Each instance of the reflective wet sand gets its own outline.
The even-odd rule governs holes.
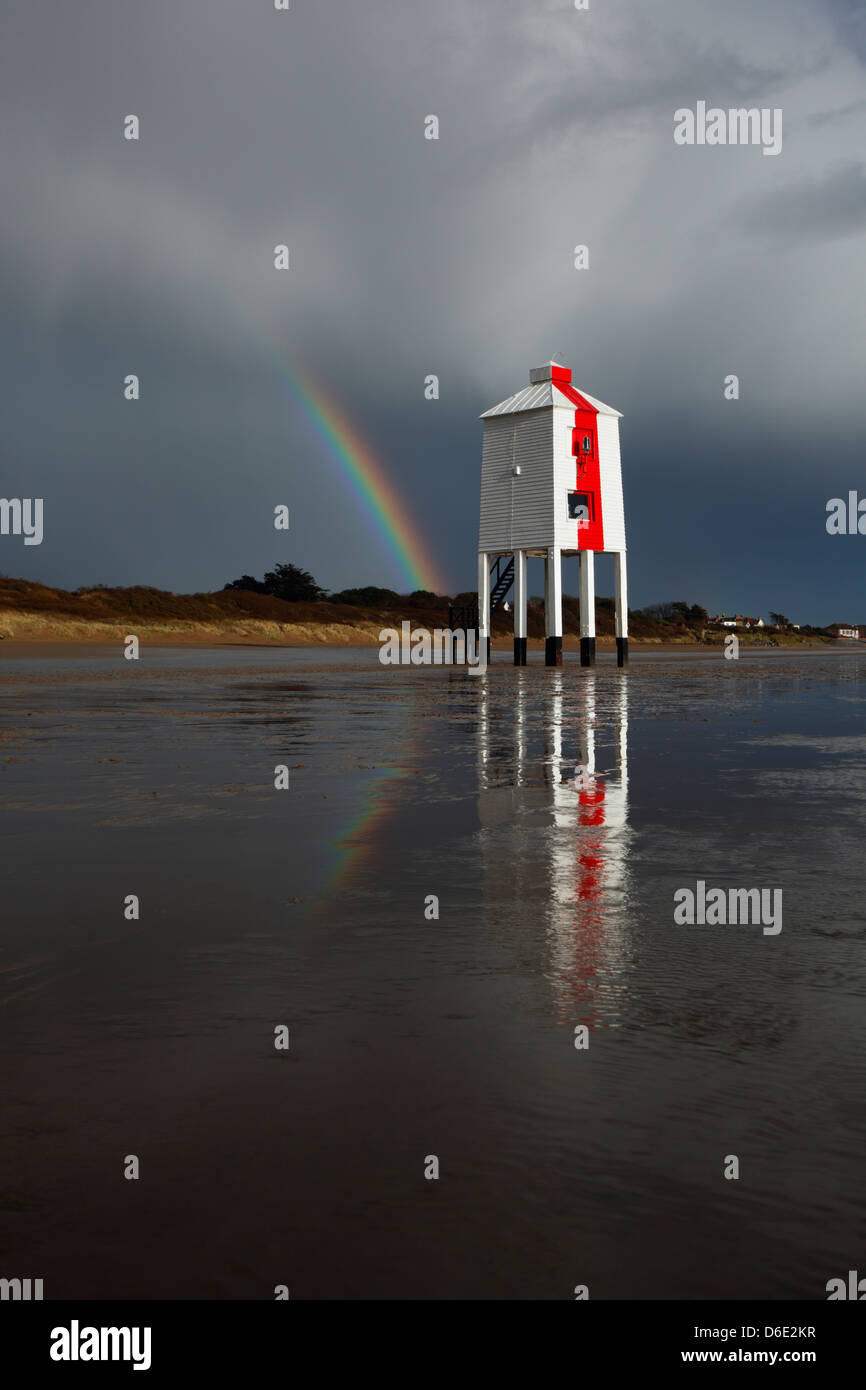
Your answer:
[[[0,656],[0,806],[6,866],[0,947],[2,1274],[44,1278],[46,1297],[270,1298],[280,1282],[297,1298],[566,1298],[585,1283],[592,1298],[825,1298],[825,1282],[863,1261],[862,1158],[866,1136],[863,828],[866,784],[866,664],[858,652],[636,655],[627,674],[605,659],[594,672],[495,665],[484,679],[453,670],[382,669],[374,652],[162,651],[127,664],[115,652]],[[723,887],[781,887],[784,928],[675,926],[672,894],[701,880]],[[140,921],[124,920],[127,895],[140,896]],[[274,1050],[277,1025],[290,1027],[290,1051]],[[739,1156],[740,1180],[724,1180],[725,1157]],[[122,1177],[128,1154],[141,1160],[137,1183]],[[290,790],[274,790],[276,766],[289,767]],[[439,1181],[424,1180],[426,1156],[439,1157]],[[589,1049],[574,1049],[578,1026],[589,1028]]]

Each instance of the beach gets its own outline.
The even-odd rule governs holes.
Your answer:
[[[860,897],[866,741],[862,655],[856,651],[754,652],[730,662],[719,652],[638,651],[624,673],[605,652],[596,669],[511,666],[503,653],[481,679],[458,669],[381,668],[373,651],[146,649],[137,664],[93,647],[18,649],[0,645],[2,820],[9,862],[0,950],[4,1026],[0,1237],[10,1264],[45,1278],[46,1298],[267,1298],[284,1282],[296,1298],[570,1298],[579,1283],[595,1298],[824,1298],[826,1279],[857,1265],[866,1118],[859,1081],[866,1034]],[[782,930],[675,924],[674,893],[700,883],[784,890]],[[123,1179],[128,1156],[139,1158],[140,1180]],[[723,1176],[730,1154],[741,1164],[737,1182]],[[275,769],[288,769],[288,790],[276,790]],[[276,1029],[288,1028],[289,1048],[276,1050]]]

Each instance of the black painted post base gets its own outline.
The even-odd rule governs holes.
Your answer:
[[[628,637],[617,637],[616,641],[617,651],[617,664],[619,668],[628,665],[629,660]]]
[[[593,637],[581,637],[580,642],[580,665],[584,667],[594,667],[596,663],[596,639]]]
[[[545,644],[545,666],[562,666],[562,636],[547,636]]]
[[[514,637],[514,666],[525,666],[527,663],[527,639]]]

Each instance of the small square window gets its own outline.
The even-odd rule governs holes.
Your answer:
[[[592,521],[593,513],[593,499],[592,494],[579,492],[568,492],[568,519],[586,522]]]

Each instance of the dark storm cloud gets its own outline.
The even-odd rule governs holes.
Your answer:
[[[866,60],[866,13],[861,0],[825,0],[827,11],[835,24],[841,39],[862,60]]]
[[[804,124],[817,128],[837,123],[855,116],[861,116],[866,110],[866,99],[863,99],[850,103],[840,108],[815,113],[808,117]]]
[[[0,61],[1,177],[7,193],[0,230],[7,307],[0,341],[8,396],[6,494],[46,494],[46,544],[1,557],[0,567],[74,584],[96,579],[201,588],[281,559],[261,522],[277,501],[293,506],[292,556],[332,585],[399,578],[281,384],[280,357],[299,362],[329,389],[370,439],[456,588],[472,584],[480,411],[522,385],[530,365],[559,349],[581,385],[623,410],[626,484],[634,501],[632,589],[635,601],[700,584],[646,537],[689,525],[689,506],[672,481],[684,475],[702,500],[703,551],[725,583],[718,605],[760,606],[760,575],[784,554],[770,524],[765,555],[729,564],[730,514],[712,506],[718,479],[708,463],[734,429],[738,468],[758,478],[761,505],[814,477],[814,462],[798,447],[797,414],[805,371],[838,434],[827,496],[847,488],[843,462],[863,426],[858,364],[866,347],[859,305],[847,289],[860,273],[858,249],[843,228],[860,224],[864,117],[862,68],[841,40],[858,32],[854,10],[791,0],[628,3],[577,12],[563,0],[502,0],[295,4],[286,15],[243,4],[120,0],[40,6],[10,0]],[[755,150],[674,147],[673,111],[697,102],[784,107],[784,150],[776,160]],[[116,395],[119,377],[140,370],[143,396],[133,415]],[[794,257],[778,256],[800,226],[813,259],[806,276]],[[289,243],[293,269],[281,278],[271,267],[274,244]],[[812,499],[797,512],[801,548],[815,533]],[[141,142],[123,142],[120,122],[129,111],[142,117]],[[726,373],[741,375],[741,402],[721,403]],[[441,376],[441,401],[423,401],[423,377]],[[590,272],[573,270],[575,244],[590,245]],[[428,112],[441,119],[441,140],[422,139]],[[834,172],[847,164],[858,176],[847,188]]]
[[[821,176],[801,181],[797,185],[764,195],[754,201],[744,219],[747,227],[782,243],[823,242],[851,235],[866,228],[866,167],[858,163],[845,163]]]
[[[630,79],[626,84],[616,80],[617,72],[622,72],[623,52],[607,72],[589,59],[588,81],[576,83],[572,72],[565,75],[554,93],[545,92],[535,121],[547,133],[554,131],[571,136],[577,128],[634,120],[645,122],[650,115],[660,118],[659,129],[667,137],[667,119],[677,105],[694,101],[698,95],[736,106],[765,100],[792,74],[781,65],[757,65],[724,48],[711,48],[682,39],[676,44],[656,30],[631,39],[629,58]]]

